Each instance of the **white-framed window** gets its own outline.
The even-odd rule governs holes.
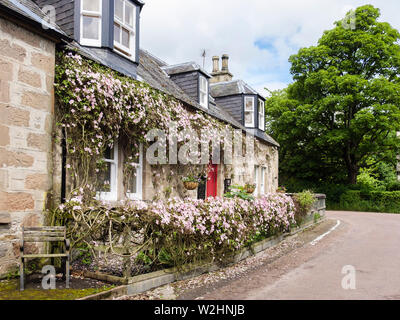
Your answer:
[[[104,154],[104,161],[107,169],[101,171],[98,177],[98,182],[97,199],[107,201],[118,201],[118,146],[116,143],[113,148],[107,148]]]
[[[199,86],[200,90],[199,95],[200,93],[200,105],[206,108],[208,108],[208,95],[209,97],[208,88],[208,83],[207,79],[203,76],[200,76],[199,78],[200,84]]]
[[[254,180],[255,188],[254,195],[257,196],[258,196],[259,190],[259,167],[260,166],[256,165],[254,167]]]
[[[127,198],[131,199],[132,200],[142,200],[142,187],[143,165],[143,147],[141,144],[139,151],[139,155],[133,159],[130,160],[133,161],[129,164],[133,167],[136,167],[136,169],[133,173],[130,179],[130,181],[126,182],[129,184],[126,186],[127,194]]]
[[[265,129],[265,105],[263,100],[259,99],[258,102],[258,121],[259,129],[264,131]]]
[[[245,127],[254,127],[254,114],[255,104],[254,97],[245,97],[245,108],[244,113],[245,123]]]
[[[264,195],[265,193],[265,182],[266,174],[265,176],[266,170],[266,168],[265,167],[261,167],[261,171],[260,184],[260,191],[261,195]]]
[[[114,0],[114,47],[118,52],[131,59],[135,59],[135,47],[136,43],[135,38],[136,16],[136,7],[127,0]]]
[[[81,0],[81,6],[80,10],[81,14],[80,19],[80,43],[84,45],[93,46],[101,46],[101,36],[102,4],[102,0]]]

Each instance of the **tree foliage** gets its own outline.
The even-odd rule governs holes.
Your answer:
[[[395,132],[400,131],[400,84],[399,80],[400,62],[399,32],[387,23],[378,21],[380,11],[369,4],[355,9],[356,25],[355,29],[347,28],[338,20],[332,30],[325,31],[316,46],[301,49],[289,59],[294,82],[284,90],[273,92],[266,104],[266,112],[269,131],[281,144],[281,173],[283,180],[293,178],[317,183],[323,181],[355,184],[360,168],[375,165],[369,160],[394,162],[400,144]]]

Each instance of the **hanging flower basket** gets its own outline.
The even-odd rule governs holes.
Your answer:
[[[198,182],[190,181],[184,181],[183,183],[185,188],[188,190],[193,190],[197,189],[199,183]]]
[[[254,193],[255,189],[255,185],[253,185],[247,184],[246,186],[245,184],[245,189],[246,193],[250,194]]]
[[[287,190],[286,189],[285,187],[279,187],[276,191],[276,193],[280,193],[285,194]]]

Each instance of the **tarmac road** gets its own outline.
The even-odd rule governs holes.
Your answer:
[[[323,299],[393,299],[400,300],[400,215],[351,212],[333,212],[327,212],[327,217],[334,220],[335,229],[313,244],[312,241],[268,264],[238,279],[233,280],[202,295],[200,299],[213,300],[249,300],[287,299],[292,300],[304,299],[308,300]]]

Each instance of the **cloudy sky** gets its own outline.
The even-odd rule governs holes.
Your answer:
[[[205,48],[207,56],[205,67],[207,71],[211,71],[211,56],[227,53],[230,55],[229,67],[235,78],[244,80],[264,95],[266,95],[265,87],[273,90],[283,88],[291,82],[290,67],[288,60],[289,56],[297,52],[299,48],[315,45],[324,30],[332,29],[334,21],[342,19],[349,10],[365,4],[372,4],[381,9],[381,20],[389,22],[393,27],[400,29],[400,1],[396,0],[145,0],[146,3],[141,14],[141,47],[149,51],[170,64],[192,61],[203,64],[201,53]]]

